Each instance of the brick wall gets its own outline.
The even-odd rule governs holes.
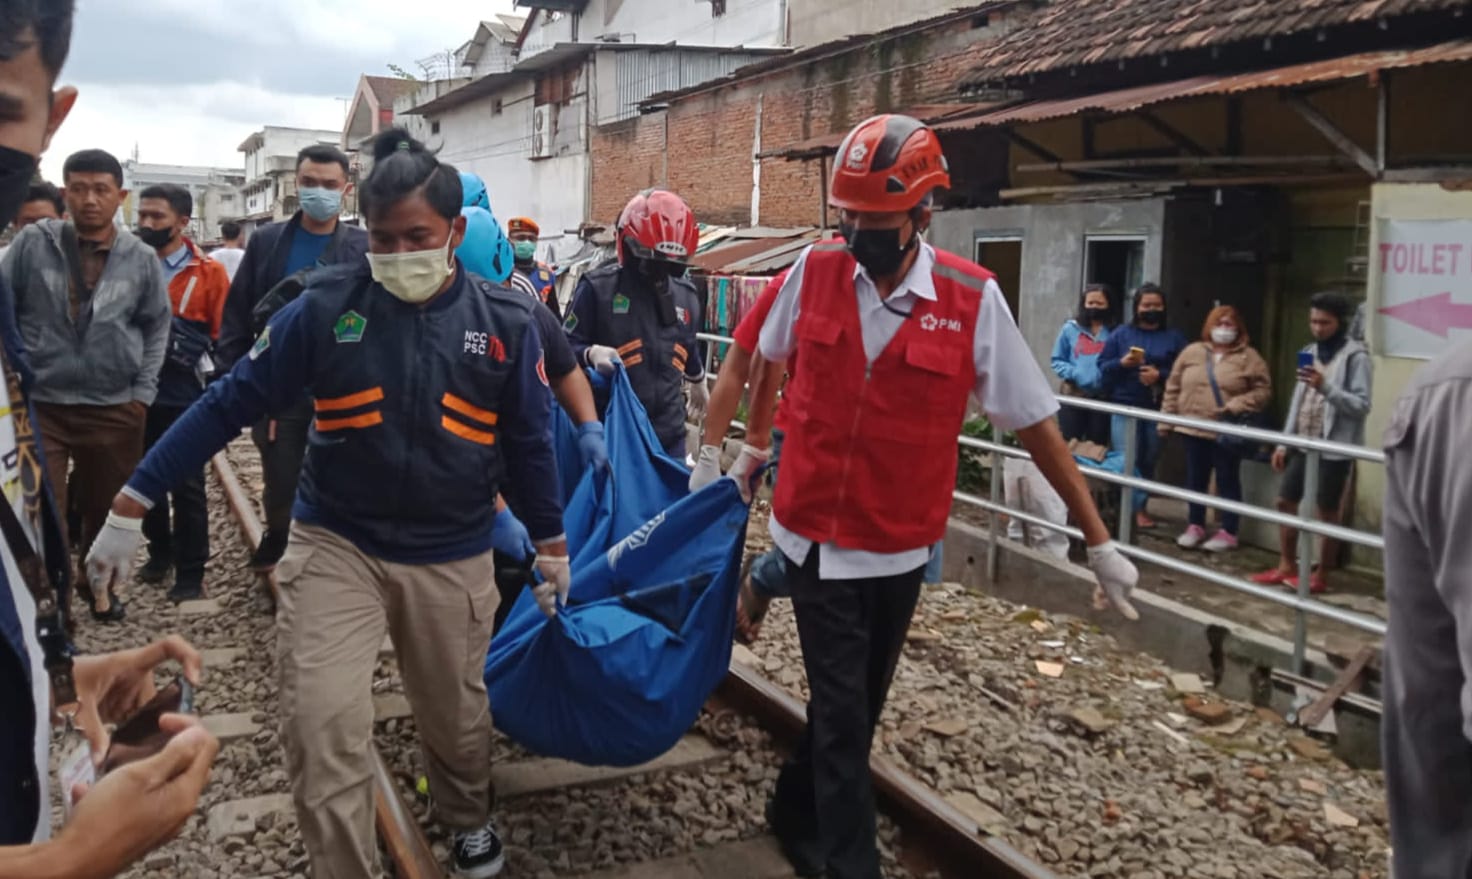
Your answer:
[[[593,156],[591,219],[600,222],[612,221],[625,201],[640,188],[662,184],[686,197],[703,223],[750,224],[753,180],[752,159],[758,106],[761,118],[761,151],[774,150],[848,129],[868,116],[926,103],[957,101],[953,84],[974,65],[982,52],[1006,25],[994,14],[986,26],[967,18],[851,49],[842,54],[808,61],[674,100],[667,110],[593,130],[590,148]],[[774,226],[819,224],[823,186],[818,161],[788,161],[779,158],[762,160],[759,223]],[[953,175],[967,172],[953,165]]]

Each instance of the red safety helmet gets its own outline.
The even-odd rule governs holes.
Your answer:
[[[829,202],[838,208],[859,212],[902,212],[911,210],[936,188],[950,186],[948,165],[936,135],[920,121],[908,116],[890,114],[873,117],[861,123],[846,136],[838,150],[830,183]]]
[[[637,194],[624,208],[617,223],[617,253],[620,264],[627,264],[632,258],[686,265],[697,249],[699,232],[692,210],[680,196],[666,190],[650,189]]]

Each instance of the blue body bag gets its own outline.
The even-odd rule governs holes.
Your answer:
[[[637,765],[667,752],[694,723],[704,702],[727,673],[748,510],[733,480],[722,479],[693,495],[687,493],[688,470],[663,452],[643,409],[621,369],[615,374],[604,424],[612,471],[585,471],[571,492],[564,518],[572,561],[572,585],[568,603],[552,620],[543,616],[529,590],[523,591],[490,647],[484,669],[495,725],[519,744],[534,752],[594,765]],[[559,448],[571,439],[575,462],[575,432],[568,423],[557,428]]]

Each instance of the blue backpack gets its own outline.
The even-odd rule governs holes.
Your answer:
[[[672,747],[696,720],[703,704],[725,675],[730,658],[736,600],[748,512],[734,481],[723,479],[691,496],[686,490],[688,471],[662,450],[624,372],[614,374],[605,424],[611,471],[586,471],[572,489],[564,517],[572,560],[572,587],[567,606],[553,619],[544,618],[529,591],[523,592],[491,644],[484,671],[495,724],[517,743],[537,753],[594,765],[634,765],[652,760]],[[570,424],[558,427],[559,447],[572,435]]]

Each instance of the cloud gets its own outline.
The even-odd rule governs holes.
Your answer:
[[[511,0],[444,0],[417,6],[408,14],[403,0],[255,0],[247,5],[234,0],[91,0],[79,9],[73,48],[64,76],[83,81],[148,84],[228,80],[254,83],[275,91],[336,96],[351,92],[361,73],[386,74],[389,62],[414,70],[414,60],[456,48],[470,38],[481,18],[511,10]]]
[[[415,60],[454,48],[471,38],[480,19],[512,10],[512,0],[437,0],[416,5],[399,0],[98,0],[79,0],[72,51],[61,80],[79,87],[80,101],[43,160],[43,172],[58,181],[64,157],[78,149],[100,147],[126,159],[137,144],[142,162],[240,167],[244,159],[235,149],[252,131],[271,125],[339,130],[360,74],[388,75],[390,62],[415,71]]]
[[[345,105],[330,97],[275,93],[254,85],[227,82],[207,85],[148,86],[80,83],[78,104],[43,158],[42,169],[47,178],[60,183],[60,169],[67,155],[83,148],[103,148],[126,160],[137,144],[140,160],[151,163],[243,167],[243,157],[236,149],[251,133],[267,125],[341,130]]]

